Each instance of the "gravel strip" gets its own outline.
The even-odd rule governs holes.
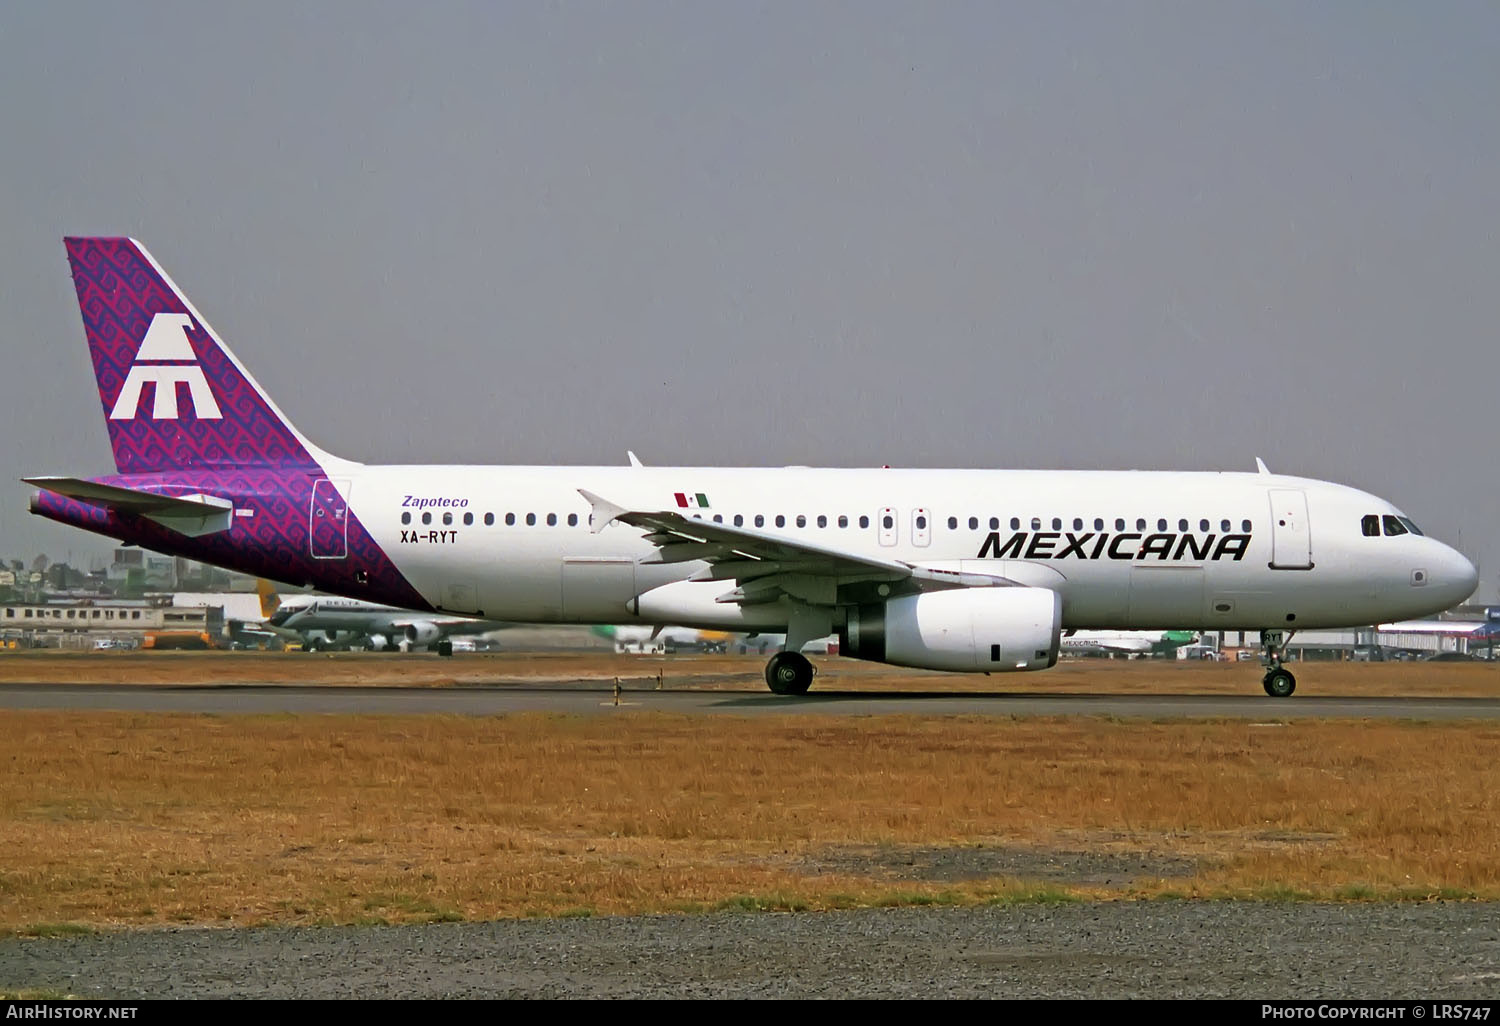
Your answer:
[[[0,988],[48,988],[86,997],[142,998],[1006,998],[1495,999],[1500,996],[1500,905],[1487,903],[1343,904],[1158,901],[1016,906],[975,909],[901,909],[789,914],[728,914],[516,921],[365,928],[185,929],[0,941]]]

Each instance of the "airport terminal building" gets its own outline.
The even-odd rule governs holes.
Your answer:
[[[0,641],[16,647],[82,649],[103,648],[214,647],[223,636],[224,614],[222,606],[200,605],[179,605],[159,600],[66,599],[34,603],[8,603],[0,607]]]

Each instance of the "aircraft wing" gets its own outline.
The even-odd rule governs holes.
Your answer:
[[[401,629],[411,626],[431,625],[444,635],[455,634],[479,634],[514,626],[512,623],[463,617],[435,616],[420,616],[414,615],[409,617],[396,617],[386,621],[390,628]]]
[[[767,533],[689,517],[673,511],[630,511],[582,489],[578,491],[593,506],[592,530],[596,533],[615,520],[647,531],[646,539],[657,547],[655,556],[642,562],[658,564],[703,561],[711,565],[688,579],[693,581],[734,580],[741,586],[721,601],[746,603],[773,600],[781,590],[796,595],[794,590],[783,586],[787,577],[820,578],[838,584],[873,582],[900,584],[913,591],[968,587],[1013,586],[1017,583],[997,575],[942,570]]]

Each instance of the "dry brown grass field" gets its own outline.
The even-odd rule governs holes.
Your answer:
[[[1389,899],[1500,898],[1500,726],[1475,722],[1276,721],[1269,700],[1266,723],[904,716],[819,720],[795,717],[692,717],[624,709],[610,715],[463,717],[218,716],[46,711],[8,712],[0,722],[0,931],[31,933],[167,924],[349,923],[626,913],[730,907],[819,908],[863,905],[1166,897]]]
[[[70,653],[36,650],[0,652],[0,682],[208,685],[229,683],[298,685],[443,687],[487,684],[610,683],[617,675],[626,686],[653,686],[660,670],[665,687],[765,691],[761,657],[683,654],[649,657],[608,653],[533,652],[474,653],[445,658],[426,653],[101,652]],[[813,686],[818,690],[1124,694],[1259,694],[1261,669],[1256,662],[1216,663],[1199,661],[1070,659],[1045,672],[991,676],[918,671],[827,656],[814,656],[819,675]],[[1308,662],[1292,664],[1298,676],[1298,696],[1349,696],[1500,697],[1500,663],[1392,663]]]

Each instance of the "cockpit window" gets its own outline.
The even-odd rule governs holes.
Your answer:
[[[1412,535],[1423,536],[1423,533],[1409,517],[1402,516],[1398,518],[1401,524],[1405,526]]]
[[[1385,536],[1395,536],[1407,534],[1408,531],[1399,518],[1393,515],[1384,515],[1383,520],[1384,530]]]
[[[1378,537],[1380,534],[1380,519],[1378,515],[1372,514],[1362,516],[1362,532],[1365,537]]]

